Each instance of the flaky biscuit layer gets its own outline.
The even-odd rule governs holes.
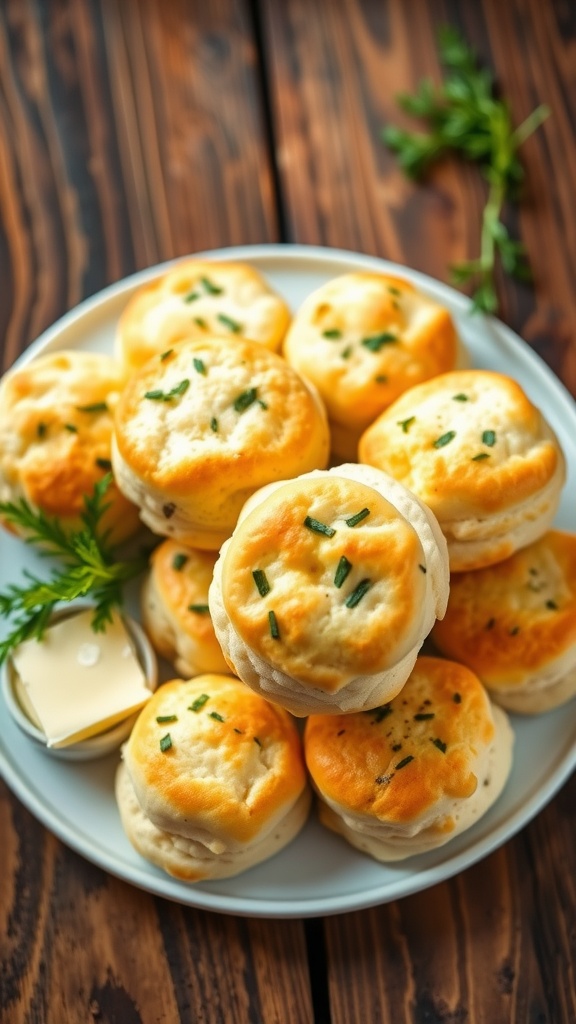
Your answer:
[[[565,476],[565,459],[557,439],[541,412],[532,404],[518,383],[501,374],[477,369],[445,374],[409,390],[380,416],[364,434],[359,445],[359,460],[383,469],[412,489],[435,513],[448,541],[452,571],[460,571],[502,560],[520,546],[531,542],[548,528],[556,512]]]
[[[497,702],[512,710],[537,713],[569,700],[576,692],[576,534],[553,530],[499,564],[478,571],[456,574],[452,579],[447,612],[444,621],[436,624],[433,635],[437,647],[445,654],[467,665],[478,674]]]
[[[177,672],[185,678],[207,672],[228,673],[228,667],[215,635],[208,607],[208,594],[217,553],[188,548],[168,538],[158,546],[151,556],[150,570],[143,584],[141,595],[142,618],[145,629],[156,650],[172,664]]]
[[[15,502],[23,498],[48,515],[57,517],[67,531],[80,528],[85,496],[92,495],[95,486],[111,468],[112,417],[125,381],[124,371],[111,356],[74,350],[43,354],[25,366],[15,368],[5,374],[0,384],[0,502]],[[102,521],[102,528],[111,530],[111,539],[115,542],[125,539],[139,527],[137,511],[112,482],[105,500],[111,504]]]
[[[513,735],[504,712],[492,706],[478,678],[463,665],[435,658],[421,657],[400,694],[385,705],[371,711],[347,716],[310,716],[305,729],[305,755],[314,786],[322,800],[321,820],[359,848],[382,861],[399,859],[442,845],[480,818],[501,792],[511,768]]]
[[[180,343],[165,357],[155,357],[131,378],[118,405],[112,459],[120,488],[141,508],[141,517],[154,532],[174,537],[189,546],[215,549],[230,535],[247,496],[267,482],[324,466],[328,458],[329,434],[324,408],[317,394],[281,357],[250,341],[228,341],[212,336]]]
[[[373,706],[397,692],[409,674],[421,644],[446,605],[448,589],[446,545],[433,516],[413,495],[386,475],[368,467],[346,465],[261,489],[246,505],[232,539],[222,547],[208,597],[215,629],[227,661],[247,684],[300,716],[319,710],[338,712]],[[318,532],[317,523],[329,532]]]

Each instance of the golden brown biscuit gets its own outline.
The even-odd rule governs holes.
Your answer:
[[[208,591],[212,579],[216,553],[188,548],[168,538],[156,548],[151,557],[150,570],[142,588],[142,617],[145,628],[157,652],[173,664],[177,672],[185,678],[207,672],[228,673],[228,667],[215,636],[208,605]]]
[[[23,366],[14,368],[5,375],[0,383],[0,502],[14,502],[24,499],[47,515],[57,517],[67,531],[80,528],[85,496],[92,495],[95,486],[111,468],[112,415],[125,382],[124,370],[110,356],[73,350],[44,354]],[[111,529],[111,540],[118,543],[138,528],[138,512],[112,483],[105,498],[110,505],[102,520],[103,529]]]
[[[332,279],[310,295],[297,313],[285,339],[283,350],[288,362],[316,385],[327,407],[332,437],[332,449],[339,458],[355,460],[359,436],[377,416],[409,387],[438,374],[455,368],[460,350],[457,335],[449,312],[404,279],[372,272],[356,271]]]
[[[443,615],[448,593],[447,547],[432,514],[413,495],[391,478],[369,467],[346,465],[264,488],[247,503],[232,538],[222,546],[208,597],[216,633],[228,662],[249,686],[300,716],[319,710],[334,713],[371,707],[395,695],[408,677],[419,649],[437,617]]]
[[[494,700],[510,710],[525,713],[539,713],[567,702],[576,692],[576,535],[558,531],[550,531],[541,538],[496,566],[453,576],[446,618],[434,629],[433,638],[440,652],[469,666],[489,689]]]
[[[320,800],[321,822],[345,837],[354,846],[381,861],[401,859],[442,845],[480,819],[501,793],[511,768],[513,737],[505,712],[492,705],[478,678],[464,666],[440,659],[421,657],[400,694],[390,702],[371,711],[345,716],[310,716],[305,727],[305,759]]]
[[[117,776],[117,796],[124,829],[137,850],[170,874],[187,881],[231,876],[275,854],[295,836],[306,820],[310,801],[300,739],[294,722],[287,713],[265,701],[233,677],[207,674],[188,681],[176,680],[163,685],[142,712],[123,751],[123,763]]]
[[[273,350],[278,350],[290,321],[290,312],[285,302],[272,289],[256,269],[245,263],[204,261],[199,259],[184,259],[153,281],[139,289],[129,301],[119,321],[116,339],[116,354],[131,370],[138,369],[154,355],[160,354],[185,338],[217,333],[226,337],[241,336]]]
[[[167,357],[156,356],[131,377],[118,405],[112,457],[115,475],[123,492],[140,507],[142,520],[156,533],[168,535],[192,547],[215,550],[231,534],[245,498],[270,480],[292,476],[326,464],[329,447],[329,435],[324,407],[316,393],[282,358],[261,345],[242,340],[228,341],[212,335],[176,345]]]
[[[531,402],[517,382],[497,372],[470,370],[443,374],[406,392],[371,425],[360,440],[359,461],[381,468],[409,487],[433,510],[446,537],[453,571],[479,568],[500,561],[546,532],[554,517],[565,477],[565,460],[556,436],[540,411]]]

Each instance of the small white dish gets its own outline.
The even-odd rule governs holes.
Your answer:
[[[1,667],[0,686],[9,712],[21,731],[48,754],[61,760],[86,761],[103,757],[118,749],[130,733],[139,712],[137,712],[101,733],[95,735],[79,742],[60,747],[48,747],[45,734],[31,720],[24,710],[18,698],[15,677],[16,671],[12,660],[9,656]],[[134,644],[135,653],[144,673],[147,687],[152,693],[156,689],[158,680],[158,669],[156,655],[144,630],[132,617],[125,614],[121,617]],[[76,613],[88,606],[76,604],[69,608],[63,609],[54,615],[53,622]]]

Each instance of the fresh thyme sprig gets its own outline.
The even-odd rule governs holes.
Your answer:
[[[493,313],[498,305],[494,278],[498,258],[504,271],[520,279],[529,279],[530,274],[524,246],[511,238],[501,216],[506,199],[517,199],[524,172],[517,150],[550,114],[548,108],[542,105],[535,109],[520,126],[514,129],[508,104],[496,96],[494,76],[489,69],[479,67],[476,56],[456,30],[448,26],[439,33],[439,54],[446,73],[442,86],[438,88],[429,80],[422,80],[415,95],[401,94],[397,102],[406,112],[424,120],[430,129],[425,132],[411,132],[391,125],[382,132],[383,141],[397,154],[401,166],[409,177],[420,179],[437,159],[449,152],[458,154],[480,167],[489,185],[488,197],[483,211],[479,257],[450,267],[456,285],[471,284],[473,291],[473,309]]]
[[[0,615],[13,622],[7,637],[0,642],[0,665],[14,647],[28,639],[40,639],[57,604],[89,596],[94,602],[92,626],[95,632],[104,631],[112,616],[113,610],[121,605],[123,585],[143,571],[147,563],[147,555],[142,555],[129,561],[116,561],[109,541],[109,531],[102,532],[102,517],[110,505],[104,500],[113,475],[108,473],[95,486],[93,494],[84,498],[84,506],[81,516],[82,528],[67,534],[58,519],[36,510],[24,499],[14,503],[0,503],[0,516],[23,532],[27,542],[39,546],[41,555],[57,557],[61,564],[46,581],[27,571],[24,572],[25,582],[8,586],[0,595]]]

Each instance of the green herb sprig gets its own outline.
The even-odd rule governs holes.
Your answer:
[[[81,514],[82,528],[67,534],[59,520],[33,508],[24,498],[17,502],[0,503],[0,514],[6,522],[23,531],[27,543],[39,546],[41,555],[56,557],[62,565],[53,570],[49,579],[43,580],[26,570],[22,584],[10,584],[0,595],[0,615],[12,623],[8,635],[0,643],[0,665],[15,646],[29,639],[40,639],[58,603],[89,597],[94,601],[92,627],[95,632],[103,632],[112,619],[114,609],[121,606],[123,585],[143,572],[149,558],[146,553],[129,561],[116,561],[109,541],[109,531],[102,531],[102,517],[111,504],[104,499],[113,478],[109,472],[96,484],[92,496],[84,496],[84,507]]]
[[[479,258],[450,267],[455,285],[472,285],[473,310],[494,313],[498,304],[495,283],[496,266],[499,260],[504,271],[519,279],[529,279],[530,275],[524,246],[511,238],[501,216],[505,201],[518,199],[524,172],[517,150],[550,114],[549,108],[539,105],[518,127],[514,128],[508,103],[496,95],[494,75],[489,69],[479,67],[475,53],[455,29],[446,26],[439,34],[439,54],[446,72],[442,86],[437,87],[428,79],[422,81],[414,95],[402,94],[397,99],[402,109],[426,122],[429,131],[412,132],[390,125],[382,133],[383,140],[398,157],[401,167],[413,179],[421,179],[432,164],[447,153],[457,154],[477,165],[488,182],[489,190],[482,217]]]

